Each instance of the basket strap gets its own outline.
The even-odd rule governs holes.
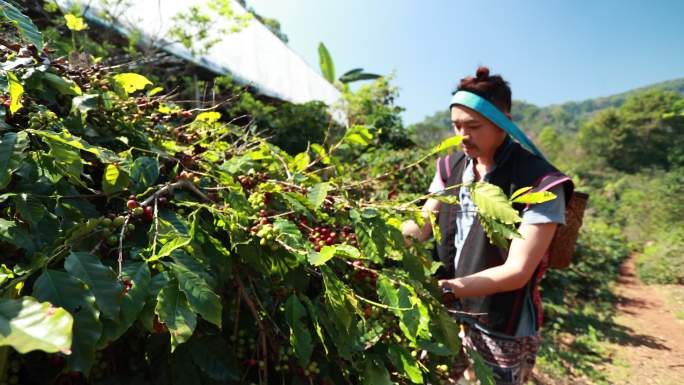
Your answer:
[[[572,183],[572,179],[569,177],[559,172],[554,172],[545,175],[540,178],[533,186],[537,186],[525,193],[526,194],[529,192],[541,192],[548,191],[559,185],[569,182]],[[565,196],[566,204],[569,202],[570,196]],[[530,204],[527,204],[525,208],[526,209],[530,208]]]

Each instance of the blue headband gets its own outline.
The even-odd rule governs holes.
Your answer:
[[[450,106],[457,104],[467,107],[476,111],[495,124],[502,129],[532,153],[544,159],[544,155],[524,133],[514,123],[495,106],[487,100],[473,93],[466,91],[458,91],[453,95]]]

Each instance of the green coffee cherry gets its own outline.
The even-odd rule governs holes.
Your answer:
[[[112,222],[114,226],[119,227],[124,224],[125,218],[122,216],[117,216]]]

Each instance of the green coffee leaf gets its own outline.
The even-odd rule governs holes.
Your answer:
[[[467,355],[472,359],[473,363],[473,368],[478,379],[480,384],[485,385],[496,385],[494,378],[494,374],[491,368],[486,363],[479,353],[470,347],[466,347]]]
[[[472,199],[476,206],[479,215],[494,219],[508,225],[512,225],[521,221],[519,214],[510,204],[508,199],[504,192],[497,186],[493,184],[477,182],[470,187]]]
[[[26,131],[39,136],[47,141],[61,144],[69,146],[73,148],[91,153],[95,155],[104,163],[114,163],[122,161],[117,155],[110,150],[96,146],[91,145],[84,140],[72,134],[66,129],[60,132],[36,130],[31,129]]]
[[[335,254],[346,258],[353,259],[360,259],[364,258],[359,250],[355,247],[350,245],[344,244],[335,245]]]
[[[127,173],[123,170],[122,170],[118,164],[108,164],[105,168],[104,175],[102,179],[102,190],[105,194],[109,195],[126,189],[129,183],[129,177]]]
[[[322,204],[326,197],[328,193],[332,188],[332,184],[325,182],[323,183],[319,183],[313,186],[307,195],[308,200],[310,201],[313,206],[318,207]]]
[[[72,343],[72,337],[73,317],[63,308],[55,307],[48,302],[39,302],[33,297],[23,297],[18,299],[0,299],[0,346],[10,346],[20,353],[25,354],[34,350],[40,350],[50,353],[61,352],[69,354]]]
[[[13,132],[6,132],[0,140],[0,188],[6,187],[9,182],[11,178],[11,173],[9,169],[9,165],[10,159],[14,151],[14,147],[17,140],[17,134]]]
[[[308,328],[306,310],[295,294],[292,294],[285,303],[285,314],[287,322],[290,327],[290,342],[295,354],[298,358],[300,365],[305,366],[308,364],[313,350],[312,338]]]
[[[95,306],[95,298],[84,282],[64,272],[46,269],[34,283],[33,294],[39,301],[47,301],[56,306],[60,306],[72,314],[74,320],[73,327],[73,340],[71,350],[72,354],[67,357],[67,363],[72,370],[88,373],[94,361],[96,346],[102,332],[102,324],[98,321],[100,313]]]
[[[309,263],[315,266],[319,266],[325,264],[329,260],[335,256],[336,250],[336,246],[323,246],[319,252],[312,252],[308,254]]]
[[[432,154],[440,152],[448,149],[454,147],[460,146],[460,145],[462,141],[463,137],[459,135],[455,135],[444,140],[437,146],[432,149],[431,152]]]
[[[206,281],[192,269],[176,263],[172,263],[171,267],[178,281],[180,290],[184,293],[192,309],[199,314],[206,320],[221,328],[222,324],[222,308],[221,299],[210,287]]]
[[[222,383],[238,381],[240,378],[240,372],[239,368],[229,344],[222,338],[218,336],[204,336],[197,339],[193,339],[189,344],[189,348],[193,361],[198,368],[213,380]]]
[[[69,79],[66,79],[60,76],[50,72],[45,72],[42,74],[44,82],[46,82],[53,88],[63,95],[70,95],[75,96],[82,95],[82,91],[78,85],[73,81]]]
[[[15,74],[8,71],[7,76],[9,87],[9,93],[11,101],[10,103],[9,110],[10,114],[16,113],[23,105],[21,99],[24,93],[24,88],[22,84],[18,80]]]
[[[289,165],[289,169],[290,167],[296,174],[296,172],[300,172],[306,169],[306,168],[310,162],[310,158],[308,153],[307,152],[303,152],[296,155]]]
[[[171,334],[171,350],[173,351],[181,344],[187,341],[193,335],[197,321],[195,313],[191,309],[184,293],[180,291],[176,279],[172,279],[158,294],[155,312],[162,323],[166,324]]]
[[[71,112],[81,116],[82,121],[84,121],[90,111],[98,109],[98,105],[101,96],[98,94],[87,94],[77,96],[72,99],[72,103]]]
[[[75,277],[86,283],[95,297],[97,306],[102,312],[103,316],[116,321],[119,317],[120,304],[121,306],[120,294],[123,288],[117,280],[116,274],[110,267],[103,265],[99,258],[91,254],[84,252],[73,252],[65,259],[64,266],[65,270]]]
[[[411,383],[417,384],[421,384],[424,382],[421,370],[415,358],[402,346],[398,345],[391,345],[389,349],[389,355],[392,362],[395,367],[403,369],[404,374],[411,380]]]
[[[374,360],[369,360],[366,364],[362,384],[365,385],[393,385],[393,383],[390,379],[389,373],[386,367],[383,365],[372,361]]]
[[[140,193],[155,184],[159,176],[159,163],[156,158],[146,157],[138,157],[132,164],[130,170],[130,178],[133,185],[133,191],[136,193]]]
[[[398,290],[390,280],[390,279],[383,275],[380,275],[377,280],[377,291],[378,297],[382,303],[393,308],[399,308]]]
[[[4,0],[0,0],[0,16],[6,20],[10,21],[15,25],[22,36],[36,46],[39,50],[43,50],[43,40],[40,32],[30,19],[10,3]]]

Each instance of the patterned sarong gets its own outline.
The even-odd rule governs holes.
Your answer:
[[[477,327],[467,326],[461,336],[464,345],[473,349],[481,355],[485,362],[492,370],[497,385],[522,385],[528,381],[532,373],[540,343],[540,339],[538,335],[526,337],[500,337],[489,334]],[[455,382],[462,378],[463,374],[469,367],[469,361],[466,357],[464,351],[456,364],[450,369],[450,379]]]

